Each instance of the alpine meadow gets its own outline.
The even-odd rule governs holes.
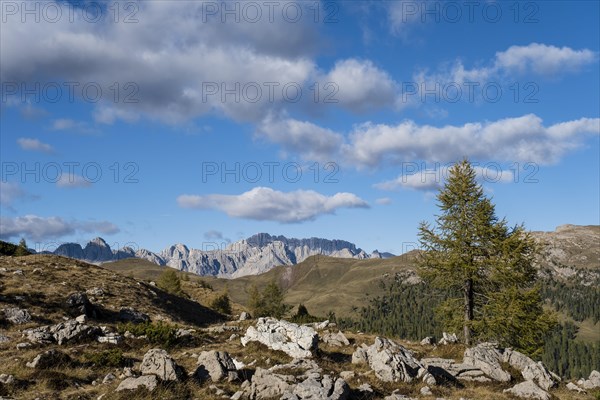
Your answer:
[[[0,0],[0,400],[600,400],[600,1],[336,0]]]

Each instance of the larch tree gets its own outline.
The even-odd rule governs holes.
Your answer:
[[[419,261],[419,272],[422,278],[435,288],[445,291],[450,296],[438,307],[437,312],[445,328],[461,332],[464,343],[469,345],[478,340],[493,340],[534,355],[542,346],[544,336],[553,324],[553,318],[544,311],[536,282],[537,272],[534,263],[537,249],[534,241],[521,225],[509,228],[505,219],[499,220],[495,213],[495,208],[490,199],[485,196],[482,187],[477,183],[475,170],[466,159],[450,167],[448,179],[437,197],[440,214],[436,216],[435,225],[422,222],[419,229],[419,237],[423,251]]]

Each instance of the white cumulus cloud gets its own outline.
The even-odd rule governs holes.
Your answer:
[[[258,187],[239,195],[210,194],[206,195],[182,195],[177,198],[178,205],[184,208],[213,209],[222,211],[231,217],[270,221],[276,221],[284,223],[294,223],[313,220],[324,214],[334,214],[339,208],[368,208],[368,203],[352,193],[337,193],[331,196],[327,196],[310,190],[300,190],[289,192],[283,192],[264,187]]]
[[[107,234],[114,234],[120,231],[118,227],[114,224],[106,221],[76,221],[78,220],[66,221],[58,216],[45,217],[34,215],[27,215],[15,217],[0,217],[0,238],[7,240],[21,237],[25,237],[34,241],[41,241],[52,240],[79,232]]]
[[[24,150],[31,151],[36,151],[46,153],[52,153],[55,151],[51,145],[44,143],[37,139],[27,138],[19,138],[17,141],[18,145]]]

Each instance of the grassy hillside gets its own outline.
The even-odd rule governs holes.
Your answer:
[[[101,267],[64,257],[51,255],[31,255],[22,257],[0,257],[0,265],[9,270],[22,271],[22,273],[3,274],[0,286],[0,300],[8,304],[13,303],[28,309],[34,314],[43,315],[45,319],[53,320],[61,318],[65,311],[65,297],[72,293],[81,292],[94,288],[100,288],[105,293],[99,298],[101,311],[107,320],[111,320],[121,307],[134,307],[140,311],[163,320],[170,320],[174,322],[201,325],[217,321],[221,318],[217,313],[190,299],[186,299],[172,295],[144,282],[121,275]]]
[[[245,305],[247,301],[247,290],[254,284],[260,289],[274,279],[285,291],[285,301],[292,305],[305,304],[312,315],[326,315],[330,311],[335,311],[338,316],[349,316],[353,314],[352,309],[363,305],[365,297],[382,294],[378,282],[386,276],[392,276],[397,272],[405,272],[414,267],[414,254],[409,254],[388,259],[359,260],[334,258],[323,256],[314,256],[295,266],[283,266],[277,267],[264,274],[253,276],[247,276],[230,280],[211,277],[199,277],[191,274],[191,282],[204,281],[220,292],[226,291],[234,302]],[[165,268],[143,260],[126,259],[102,265],[103,267],[130,276],[147,280],[155,280]]]

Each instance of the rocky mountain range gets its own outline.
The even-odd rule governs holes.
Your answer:
[[[376,250],[369,254],[348,241],[317,238],[299,239],[276,236],[265,233],[259,233],[247,238],[230,244],[222,248],[215,245],[215,249],[194,249],[182,244],[175,244],[157,253],[144,249],[134,249],[127,246],[114,251],[103,238],[94,238],[83,247],[76,243],[62,244],[52,253],[97,264],[131,258],[145,259],[155,264],[201,275],[230,278],[262,274],[279,265],[296,265],[311,256],[318,255],[350,259],[386,259],[395,256],[390,253],[381,253]],[[600,247],[598,242],[600,234],[600,227],[596,225],[592,226],[563,225],[550,232],[532,232],[533,237],[541,244],[541,253],[540,266],[550,269],[552,274],[566,278],[579,274],[590,275],[598,275],[595,269],[600,259]],[[589,265],[592,269],[583,272],[572,265],[582,266]]]
[[[97,264],[129,258],[138,258],[147,260],[155,264],[198,274],[230,278],[261,274],[278,265],[295,265],[314,255],[323,255],[341,258],[372,259],[383,259],[393,257],[392,253],[381,253],[376,250],[369,254],[348,241],[317,238],[302,239],[288,238],[281,236],[273,236],[266,233],[260,233],[230,244],[224,248],[202,250],[190,248],[183,244],[175,244],[158,253],[143,249],[136,250],[130,247],[113,250],[103,238],[94,238],[83,247],[76,243],[61,244],[52,254],[69,257]]]

